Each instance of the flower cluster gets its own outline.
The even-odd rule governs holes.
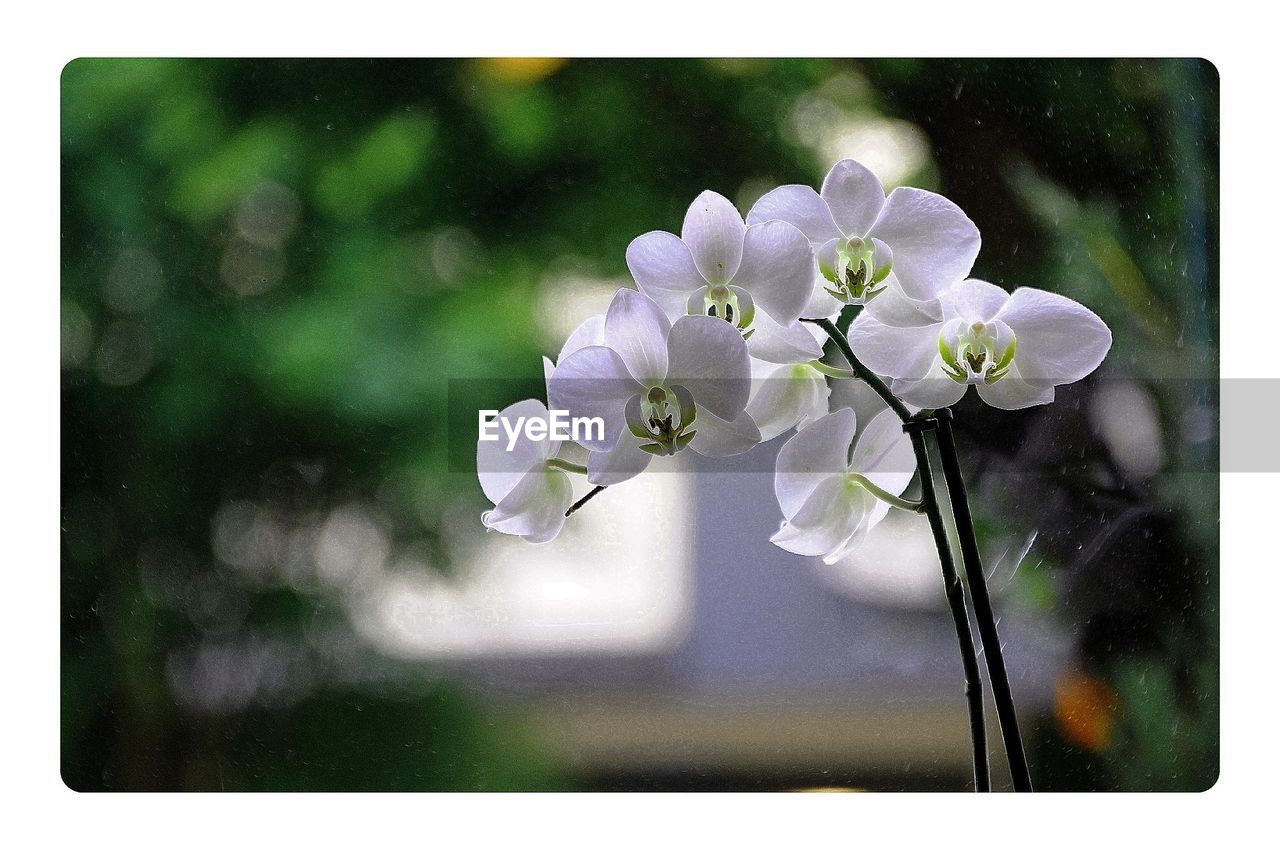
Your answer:
[[[852,409],[829,410],[828,375],[852,376],[822,362],[825,333],[813,322],[834,319],[850,304],[859,311],[847,330],[848,349],[904,403],[918,409],[936,409],[957,403],[971,384],[989,405],[1011,410],[1052,402],[1056,386],[1080,380],[1098,366],[1111,346],[1110,330],[1092,311],[1060,295],[1024,286],[1011,292],[968,276],[980,249],[980,231],[958,206],[938,194],[905,186],[886,194],[876,175],[855,161],[845,159],[832,167],[819,190],[799,185],[780,186],[760,198],[744,218],[727,198],[707,190],[691,203],[678,235],[658,230],[636,237],[625,253],[636,288],[618,290],[605,315],[588,319],[568,338],[555,363],[545,359],[549,408],[599,419],[604,428],[580,441],[585,466],[559,460],[560,444],[519,441],[509,450],[495,443],[478,443],[477,461],[482,487],[496,507],[481,518],[488,528],[541,543],[558,535],[573,497],[568,471],[580,471],[593,486],[613,486],[643,472],[653,460],[688,450],[710,457],[732,456],[795,429],[778,454],[775,489],[784,522],[771,540],[788,551],[836,561],[897,504],[915,472],[912,449],[893,411],[874,416],[860,432]],[[498,414],[514,418],[547,411],[538,400],[526,400]]]

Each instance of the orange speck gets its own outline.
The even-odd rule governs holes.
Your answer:
[[[1102,679],[1077,672],[1068,672],[1059,676],[1055,686],[1054,715],[1060,729],[1068,741],[1083,748],[1096,752],[1106,749],[1109,744],[1118,704],[1118,697],[1109,685]]]

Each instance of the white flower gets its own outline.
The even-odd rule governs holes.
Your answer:
[[[907,487],[915,471],[914,456],[909,437],[902,431],[901,422],[891,410],[877,415],[863,430],[850,456],[857,421],[852,409],[843,408],[821,418],[790,438],[778,453],[775,480],[775,493],[785,519],[770,541],[788,551],[805,556],[821,556],[829,565],[843,558],[888,512],[889,504],[873,495],[868,483],[897,497]]]
[[[752,395],[745,409],[759,429],[762,441],[770,440],[792,428],[800,429],[828,414],[828,401],[831,391],[825,376],[809,363],[775,364],[752,358]]]
[[[568,355],[586,346],[605,344],[604,334],[605,316],[601,314],[597,314],[590,317],[581,323],[567,338],[558,355],[556,363],[563,362]]]
[[[832,388],[829,404],[831,409],[838,409],[842,407],[851,407],[859,422],[869,422],[873,417],[890,408],[887,403],[871,385],[862,380],[835,380],[831,382]],[[921,407],[904,402],[904,407],[912,414],[918,413]],[[892,379],[881,378],[887,387]]]
[[[912,300],[927,301],[968,274],[979,251],[980,237],[977,227],[954,203],[935,193],[908,187],[896,188],[886,199],[882,184],[870,170],[853,160],[843,160],[835,164],[825,177],[820,193],[805,185],[785,185],[766,194],[751,208],[746,221],[753,226],[771,220],[786,220],[801,229],[814,245],[819,269],[830,285],[825,289],[837,302],[863,305],[896,283]]]
[[[1025,286],[1010,294],[1001,288],[979,280],[965,280],[942,293],[938,303],[907,308],[896,302],[894,310],[865,311],[852,323],[847,337],[856,356],[874,372],[892,377],[892,392],[904,401],[925,408],[943,408],[957,402],[971,384],[986,403],[1009,410],[1052,402],[1055,386],[1081,380],[1099,365],[1111,347],[1111,332],[1099,317],[1070,298]]]
[[[709,190],[698,196],[686,212],[681,237],[661,230],[647,233],[630,242],[626,254],[627,264],[641,291],[660,304],[668,316],[705,315],[725,319],[748,339],[752,356],[777,363],[805,362],[821,356],[821,346],[797,322],[815,290],[816,268],[810,241],[799,229],[779,220],[746,226],[732,202]]]
[[[751,376],[747,346],[739,332],[727,322],[708,316],[683,316],[673,324],[651,298],[632,290],[621,290],[615,295],[603,322],[603,345],[586,345],[563,356],[547,384],[552,409],[568,411],[571,417],[600,417],[605,424],[603,438],[585,437],[579,441],[591,451],[587,465],[589,482],[611,486],[643,472],[653,455],[670,455],[685,447],[707,456],[725,456],[746,451],[761,440],[758,429],[744,410],[749,397]]]
[[[565,513],[573,501],[572,483],[564,472],[548,464],[558,453],[560,442],[551,440],[529,440],[521,429],[509,450],[506,441],[477,440],[477,473],[483,492],[496,506],[482,515],[482,524],[493,530],[521,537],[533,543],[548,542],[557,536],[565,522]],[[548,420],[548,411],[541,401],[530,399],[510,405],[498,414],[499,423],[505,420],[512,425],[532,419]]]

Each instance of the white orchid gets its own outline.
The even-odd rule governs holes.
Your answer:
[[[758,427],[762,441],[770,440],[792,428],[800,429],[828,414],[828,401],[831,391],[825,375],[809,363],[775,364],[752,358],[752,391],[746,410]]]
[[[495,504],[495,508],[482,514],[482,524],[493,530],[522,537],[532,543],[548,542],[558,535],[565,522],[565,513],[573,499],[571,480],[564,470],[573,463],[557,464],[574,446],[554,439],[532,441],[517,423],[533,420],[548,421],[550,412],[540,400],[528,399],[501,410],[495,419],[495,430],[508,435],[501,441],[477,440],[477,471],[483,492]],[[572,332],[560,351],[557,362],[586,345],[602,344],[604,317],[598,315],[587,319]],[[557,361],[543,356],[544,375],[548,390]]]
[[[909,297],[920,302],[934,299],[944,288],[968,275],[979,251],[980,237],[977,227],[954,203],[935,193],[908,187],[897,188],[886,198],[882,184],[872,172],[852,159],[838,161],[824,178],[820,193],[805,185],[788,185],[772,190],[757,201],[746,218],[751,226],[772,220],[787,221],[802,230],[814,246],[819,269],[829,285],[824,289],[837,303],[864,304],[896,284]]]
[[[841,559],[887,514],[890,504],[884,499],[898,497],[908,485],[915,471],[914,456],[909,437],[902,431],[901,422],[891,410],[873,417],[854,445],[857,424],[853,409],[843,408],[821,418],[790,438],[780,450],[776,464],[775,493],[785,519],[770,541],[788,551],[805,556],[820,556],[829,565]]]
[[[591,345],[605,345],[604,338],[605,315],[597,314],[586,319],[572,331],[559,352],[556,363],[560,363],[570,354],[584,347]]]
[[[1112,337],[1107,325],[1090,310],[1064,296],[1024,286],[1011,294],[993,284],[973,279],[960,282],[942,294],[937,304],[890,310],[865,311],[852,323],[847,337],[856,356],[874,372],[892,377],[892,392],[904,401],[925,408],[943,408],[957,402],[972,384],[985,402],[999,408],[1012,410],[1052,402],[1056,386],[1078,381],[1098,367],[1110,348]]]
[[[589,482],[610,486],[642,473],[654,455],[670,455],[686,447],[715,458],[744,452],[760,441],[759,431],[745,409],[749,397],[751,376],[747,346],[738,330],[726,322],[711,316],[683,316],[673,324],[656,302],[634,290],[620,290],[615,296],[603,321],[603,344],[588,344],[563,356],[548,382],[551,408],[568,411],[574,416],[600,417],[605,424],[603,436],[579,441],[591,451],[587,465]]]
[[[724,319],[741,331],[755,357],[777,363],[806,362],[821,356],[821,347],[798,322],[815,289],[816,268],[810,240],[797,228],[783,221],[762,222],[748,227],[733,204],[718,193],[707,191],[698,196],[687,210],[680,237],[665,231],[651,231],[631,241],[626,253],[626,262],[641,291],[661,305],[668,316],[703,315]]]
[[[528,399],[509,406],[498,413],[497,420],[502,427],[511,426],[511,442],[477,440],[477,473],[483,492],[496,506],[481,515],[482,523],[489,529],[521,537],[532,543],[548,542],[558,535],[564,524],[566,511],[573,501],[572,485],[567,474],[553,464],[562,444],[554,440],[531,440],[517,424],[532,420],[548,420],[548,409],[540,400]]]
[[[1026,287],[1010,293],[983,281],[966,279],[979,252],[979,230],[956,205],[935,193],[898,187],[887,198],[876,175],[850,159],[830,170],[819,193],[806,186],[782,186],[759,199],[744,222],[732,203],[714,192],[701,193],[686,213],[681,236],[655,231],[636,238],[627,249],[626,261],[640,290],[620,289],[605,314],[579,324],[553,361],[543,357],[549,407],[530,399],[498,413],[506,447],[492,437],[492,411],[481,410],[477,463],[482,488],[496,506],[481,517],[486,527],[539,543],[556,537],[570,513],[602,489],[641,474],[653,459],[688,448],[712,458],[738,454],[796,428],[777,454],[774,487],[784,520],[770,540],[782,549],[833,564],[845,558],[894,507],[928,515],[970,687],[978,684],[976,651],[924,442],[930,432],[943,461],[943,473],[1015,789],[1032,789],[979,550],[950,426],[950,411],[932,412],[960,400],[971,384],[994,407],[1017,409],[1053,401],[1056,386],[1081,379],[1098,367],[1111,345],[1111,332],[1098,316],[1066,297]],[[982,739],[982,693],[970,689],[967,701],[973,730],[975,789],[990,790]],[[843,353],[848,370],[820,362],[827,337]],[[575,504],[568,471],[584,475],[595,488]],[[917,456],[924,467],[919,503],[901,497],[916,472]],[[863,307],[845,334],[834,321],[847,303]],[[557,455],[586,449],[586,464]],[[834,395],[827,377],[850,379]]]

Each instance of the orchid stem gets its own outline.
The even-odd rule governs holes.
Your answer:
[[[935,428],[937,423],[932,420],[907,423],[903,428],[910,436],[921,481],[921,500],[929,520],[943,575],[945,595],[951,612],[961,653],[964,677],[964,691],[967,703],[973,756],[974,790],[981,792],[991,791],[982,689],[975,647],[962,587],[956,571],[946,529],[938,502],[923,432]]]
[[[594,497],[605,489],[605,485],[597,485],[580,499],[569,507],[564,516],[568,518]]]
[[[1019,729],[1014,702],[982,564],[962,473],[959,464],[951,423],[951,410],[943,409],[937,413],[937,438],[944,475],[956,523],[962,558],[982,644],[987,668],[1015,791],[1033,791],[1030,771]]]
[[[830,319],[811,319],[803,318],[799,320],[817,325],[834,341],[858,378],[868,384],[894,411],[904,423],[911,419],[912,414],[892,393],[880,378],[858,360],[852,350],[846,337]]]
[[[878,394],[903,422],[903,429],[910,435],[921,480],[921,509],[927,514],[943,575],[945,595],[953,618],[962,660],[965,684],[964,689],[969,716],[975,791],[990,792],[990,780],[982,689],[975,647],[962,587],[956,573],[950,544],[937,499],[923,432],[938,427],[935,419],[915,418],[902,402],[896,398],[882,380],[858,360],[845,336],[830,319],[800,319],[819,326],[837,346],[857,377],[865,382]]]
[[[557,458],[552,458],[545,461],[549,467],[560,469],[569,472],[585,475],[588,473],[586,465],[577,464]]]
[[[861,474],[854,473],[849,476],[877,498],[899,509],[916,513],[926,513],[925,503],[905,499],[881,488]]]

